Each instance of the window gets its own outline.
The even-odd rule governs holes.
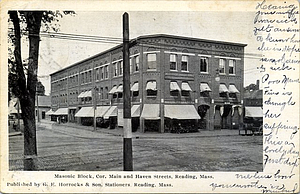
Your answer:
[[[114,72],[113,75],[115,78],[118,74],[118,72],[117,69],[118,71],[117,63],[113,63],[113,68]]]
[[[135,59],[135,71],[139,71],[139,56],[136,56]]]
[[[208,72],[208,58],[204,57],[201,57],[200,60],[200,72]]]
[[[131,58],[129,59],[130,63],[129,61],[130,65],[130,75],[133,71],[133,58]]]
[[[152,53],[147,55],[147,60],[148,70],[156,70],[157,66],[156,57],[156,53]]]
[[[103,67],[100,68],[101,74],[101,80],[104,79],[104,72]]]
[[[181,71],[188,71],[188,56],[184,56],[183,54],[181,62]]]
[[[108,65],[104,67],[105,71],[105,77],[107,80],[108,76],[108,72],[109,74],[108,69]]]
[[[170,54],[170,70],[177,70],[177,62],[176,57],[178,57],[174,54]]]
[[[88,79],[90,83],[92,80],[92,71],[89,71],[88,74]]]
[[[230,74],[234,75],[235,73],[235,71],[236,61],[231,59],[230,61],[229,59],[229,74]]]
[[[84,73],[81,73],[81,83],[84,83]]]
[[[119,75],[123,75],[123,61],[120,61],[119,64]]]
[[[139,91],[133,91],[132,94],[133,97],[135,97],[139,96]]]
[[[226,60],[224,59],[220,59],[219,62],[219,70],[221,74],[225,74],[225,64]]]

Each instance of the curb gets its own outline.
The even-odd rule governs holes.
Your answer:
[[[10,134],[9,132],[9,137],[22,135],[22,133],[20,132],[11,132]]]

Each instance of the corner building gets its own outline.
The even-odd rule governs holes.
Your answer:
[[[244,51],[245,44],[233,43],[160,34],[156,35],[141,36],[130,41],[131,101],[132,108],[131,110],[133,131],[138,130],[142,132],[150,131],[165,132],[171,131],[175,125],[187,129],[193,129],[197,128],[211,130],[225,128],[238,128],[242,122]],[[96,115],[98,124],[103,127],[123,126],[123,93],[122,79],[123,73],[122,44],[117,46],[51,74],[51,99],[53,116],[68,122],[75,122],[86,125],[92,125],[92,118]]]

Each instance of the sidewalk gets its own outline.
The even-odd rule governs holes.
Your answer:
[[[137,139],[142,138],[153,139],[151,138],[159,139],[172,138],[172,139],[176,138],[180,138],[209,137],[231,136],[239,136],[239,131],[237,130],[222,129],[220,130],[199,130],[199,132],[187,133],[182,133],[178,134],[174,133],[168,133],[148,132],[142,133],[137,131],[132,133],[132,138]],[[94,131],[94,127],[92,126],[85,126],[74,123],[63,123],[59,124],[55,122],[44,120],[40,124],[44,123],[53,124],[53,126],[66,126],[89,131]],[[99,133],[103,133],[122,137],[123,135],[123,129],[122,127],[118,127],[114,129],[102,128],[97,127],[95,132]]]

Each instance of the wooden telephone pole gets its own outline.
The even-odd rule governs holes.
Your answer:
[[[124,63],[123,72],[123,110],[124,124],[123,153],[123,157],[124,171],[132,171],[133,169],[132,148],[132,137],[131,116],[131,109],[130,88],[130,74],[129,53],[129,19],[128,13],[125,12],[123,15],[123,65]]]

